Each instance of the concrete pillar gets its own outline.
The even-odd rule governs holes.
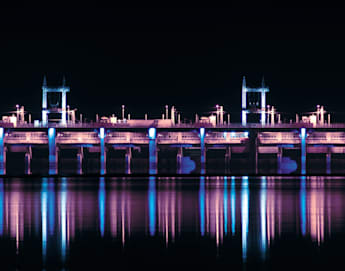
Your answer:
[[[331,151],[329,147],[326,155],[326,174],[331,174]]]
[[[66,92],[62,92],[62,105],[61,103],[62,110],[62,114],[61,123],[62,125],[66,125],[67,121],[66,106],[67,105]]]
[[[54,175],[58,173],[58,155],[56,143],[56,129],[51,127],[52,128],[48,128],[48,136],[49,154],[49,175]]]
[[[230,169],[231,153],[231,147],[229,146],[226,147],[225,160],[225,167],[226,171],[231,171],[228,169]]]
[[[224,124],[224,120],[223,119],[224,113],[223,106],[220,106],[220,124],[223,125]]]
[[[77,154],[78,168],[78,174],[82,174],[83,172],[83,160],[84,156],[83,151],[83,147],[79,147],[81,148],[79,149]]]
[[[99,132],[100,142],[100,173],[101,175],[106,174],[106,153],[105,142],[106,132],[104,127],[102,127]]]
[[[42,123],[43,125],[47,125],[48,123],[47,106],[47,93],[45,89],[46,88],[43,88],[42,99]]]
[[[127,174],[131,174],[131,168],[132,152],[132,148],[130,147],[126,149],[125,160],[125,173]]]
[[[149,145],[149,174],[157,174],[157,151],[156,132],[156,128],[152,127],[148,129]]]
[[[6,174],[6,148],[4,143],[5,135],[5,128],[1,127],[0,128],[0,174]]]
[[[244,127],[247,123],[247,119],[246,110],[242,110],[242,124]]]
[[[301,174],[304,175],[306,174],[306,143],[307,133],[306,128],[302,128],[300,129],[301,147]]]
[[[278,174],[281,174],[282,172],[281,168],[283,155],[283,152],[281,147],[278,147],[277,160],[277,170]]]
[[[28,150],[25,154],[25,174],[30,175],[32,173],[31,170],[31,166],[32,152],[32,148],[33,147],[29,146]]]
[[[205,136],[206,132],[205,128],[201,127],[199,131],[200,141],[200,145],[201,155],[200,159],[201,165],[201,174],[205,174],[206,158],[206,153],[205,140]]]
[[[182,166],[183,152],[183,148],[181,147],[178,148],[177,159],[177,173],[180,174],[182,173]]]

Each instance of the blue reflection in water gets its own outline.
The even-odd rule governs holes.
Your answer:
[[[47,207],[48,201],[47,203],[48,193],[47,189],[48,183],[47,177],[42,179],[41,192],[41,223],[42,227],[41,231],[42,239],[42,256],[44,264],[46,260],[47,248]]]
[[[54,183],[54,179],[49,179],[48,190],[48,220],[49,230],[49,234],[52,235],[54,234],[55,218],[55,202]]]
[[[231,178],[231,196],[230,194],[231,200],[231,230],[233,236],[235,234],[236,218],[236,197],[235,182],[235,178],[233,175]]]
[[[205,232],[205,177],[201,175],[200,180],[199,196],[200,220],[200,230],[201,236],[204,236]]]
[[[260,201],[260,208],[261,228],[261,246],[262,256],[265,257],[265,255],[267,247],[267,242],[266,237],[267,239],[266,222],[266,208],[267,196],[266,185],[267,181],[265,176],[261,177],[261,182]]]
[[[105,188],[105,182],[104,177],[100,177],[99,189],[99,193],[98,197],[99,201],[99,214],[100,232],[102,237],[104,236],[105,224],[105,203],[106,199]]]
[[[224,230],[226,236],[228,232],[228,200],[227,183],[227,176],[224,176],[224,197],[223,201],[224,219]]]
[[[301,230],[303,237],[306,233],[306,178],[305,176],[301,176],[301,180],[300,195],[300,203],[301,221]]]
[[[242,186],[241,201],[242,227],[242,257],[244,262],[246,261],[247,257],[247,240],[248,236],[249,216],[249,196],[248,177],[243,175],[242,180]]]
[[[157,148],[156,141],[154,139],[150,139],[149,142],[149,174],[157,174]]]
[[[2,235],[3,234],[4,220],[4,189],[3,179],[1,177],[0,182],[0,235]]]
[[[155,184],[156,186],[155,178],[154,176],[150,176],[149,179],[148,198],[149,219],[149,230],[150,236],[154,236],[155,235],[156,217],[156,191]]]
[[[61,178],[61,185],[60,204],[60,210],[61,226],[60,224],[61,232],[61,256],[62,262],[65,262],[66,258],[67,238],[67,178]]]

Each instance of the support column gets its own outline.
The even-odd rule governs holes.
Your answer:
[[[228,172],[230,172],[230,168],[231,154],[231,147],[229,146],[227,146],[225,156],[225,170]]]
[[[300,129],[301,147],[301,174],[304,175],[306,174],[306,141],[307,135],[306,128],[302,128]]]
[[[57,174],[58,168],[58,159],[56,143],[56,129],[51,127],[52,128],[48,128],[48,136],[49,154],[49,175],[52,175]]]
[[[247,93],[246,82],[245,77],[243,77],[242,90],[242,125],[246,125],[247,121],[246,111],[247,107],[247,100],[246,102],[247,97]]]
[[[130,147],[126,149],[125,160],[125,173],[127,174],[131,174],[131,168],[132,152],[132,148]]]
[[[178,148],[177,159],[177,173],[180,174],[182,173],[182,164],[183,152],[183,148],[181,147]]]
[[[106,174],[106,157],[105,140],[106,134],[105,129],[106,128],[102,127],[99,132],[100,142],[100,173],[101,175]]]
[[[148,129],[149,145],[149,174],[157,174],[157,151],[156,132],[156,128],[152,127]]]
[[[43,125],[47,125],[48,123],[47,106],[47,93],[45,87],[43,87],[42,100],[42,123]]]
[[[326,158],[326,174],[331,174],[331,153],[330,146],[327,151]]]
[[[199,131],[200,141],[200,145],[201,155],[200,159],[201,165],[201,174],[205,174],[206,155],[205,139],[205,135],[206,133],[205,128],[201,127]]]
[[[32,152],[32,148],[30,145],[29,148],[27,152],[25,154],[25,174],[30,175],[32,173],[31,170],[31,166]]]
[[[81,148],[79,149],[77,155],[78,167],[77,172],[78,170],[78,174],[83,174],[83,160],[84,156],[83,151],[83,147],[79,147]]]
[[[66,93],[64,90],[62,93],[62,114],[61,123],[62,125],[66,125],[67,121],[66,106],[67,106]]]
[[[6,148],[4,143],[5,133],[5,128],[1,127],[0,128],[0,174],[6,174]]]
[[[281,174],[282,172],[281,167],[282,163],[282,159],[283,155],[282,148],[280,147],[278,147],[277,160],[277,168],[278,174]]]

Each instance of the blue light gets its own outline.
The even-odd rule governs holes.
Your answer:
[[[301,176],[301,180],[300,195],[300,203],[301,221],[301,231],[303,236],[305,236],[306,232],[306,178],[305,176]]]
[[[249,132],[247,131],[245,132],[244,133],[244,137],[247,138],[249,137]]]
[[[245,176],[242,179],[242,184],[241,205],[242,225],[242,257],[244,262],[246,262],[247,258],[247,247],[248,237],[249,217],[249,193],[248,182],[248,178],[249,177]]]
[[[306,132],[306,128],[301,128],[300,132],[301,140],[301,174],[304,175],[306,174],[306,139],[307,135]]]
[[[236,137],[236,133],[235,132],[231,132],[230,134],[231,138],[235,138]]]
[[[225,140],[226,139],[227,133],[228,132],[223,132],[223,136]]]
[[[200,138],[204,138],[205,134],[205,128],[201,127],[203,128],[200,128]]]
[[[230,194],[231,200],[231,230],[233,236],[235,234],[236,218],[236,197],[235,182],[235,178],[233,175],[231,178],[231,196]]]
[[[153,140],[156,139],[156,128],[152,127],[150,129],[149,127],[148,133],[149,139]]]
[[[48,128],[48,136],[49,154],[49,173],[50,175],[58,173],[57,172],[57,166],[56,147],[56,141],[55,143],[56,132],[55,128]]]
[[[261,183],[260,202],[260,207],[261,227],[261,249],[263,257],[265,257],[266,250],[267,246],[266,235],[267,235],[266,226],[266,204],[267,200],[266,183],[266,177],[262,176],[264,177],[261,177]]]
[[[105,188],[105,184],[104,177],[102,177],[100,178],[99,189],[99,214],[100,228],[100,232],[102,237],[104,236],[105,226],[105,203],[106,199]]]
[[[155,185],[156,185],[154,176],[150,176],[149,179],[148,197],[149,217],[149,230],[150,236],[154,236],[155,235],[156,215],[156,190]]]
[[[228,232],[228,199],[227,182],[227,176],[224,176],[224,193],[223,200],[224,220],[224,230],[226,236]]]
[[[205,232],[205,178],[206,177],[202,176],[200,178],[199,198],[199,203],[200,221],[200,230],[201,236],[204,236]]]
[[[42,238],[42,252],[43,262],[45,262],[47,253],[47,204],[47,196],[48,198],[47,191],[47,179],[45,178],[44,177],[42,181],[41,200],[41,222],[42,230],[41,228]]]
[[[100,145],[101,151],[100,156],[100,173],[101,175],[105,174],[106,170],[105,150],[105,129],[103,127],[101,128],[100,129],[99,135],[100,139]]]
[[[65,262],[66,258],[67,238],[67,180],[65,177],[60,180],[62,180],[61,185],[60,204],[61,230],[61,254],[62,262]]]

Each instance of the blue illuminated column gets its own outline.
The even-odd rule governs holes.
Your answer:
[[[0,127],[0,174],[6,174],[6,153],[4,141],[5,135],[5,129],[2,127]]]
[[[235,235],[236,225],[236,197],[235,182],[235,178],[233,175],[231,178],[231,196],[230,194],[231,200],[231,229],[232,235]]]
[[[199,132],[200,140],[200,145],[201,155],[200,159],[201,165],[201,174],[205,174],[205,170],[206,156],[205,139],[205,128],[201,127]]]
[[[82,174],[83,172],[83,147],[79,147],[81,148],[79,149],[77,154],[78,166],[78,174]]]
[[[152,127],[148,129],[149,145],[149,174],[157,174],[157,151],[156,132],[156,128]]]
[[[56,129],[54,128],[48,128],[48,136],[49,154],[49,173],[50,175],[57,174],[58,164],[58,160],[56,142]]]
[[[126,174],[130,174],[131,172],[131,165],[132,155],[132,151],[131,147],[130,147],[126,149],[125,159],[125,163],[126,169],[125,167],[126,173]]]
[[[99,132],[100,142],[100,174],[102,175],[106,173],[106,156],[105,143],[105,139],[106,135],[105,128],[101,127]]]
[[[326,172],[327,174],[331,174],[331,152],[329,147],[326,155]]]
[[[306,128],[301,128],[300,132],[301,142],[301,173],[302,175],[306,174],[306,139],[307,137]]]
[[[183,148],[181,147],[178,148],[177,159],[177,173],[180,174],[182,173],[182,166],[183,152]]]

